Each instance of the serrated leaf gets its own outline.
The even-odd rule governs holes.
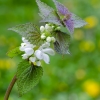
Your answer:
[[[69,54],[69,49],[70,39],[70,35],[69,35],[65,33],[60,31],[56,31],[54,35],[55,39],[56,37],[56,42],[54,44],[55,51],[60,54]]]
[[[42,44],[41,35],[37,27],[37,26],[32,23],[28,23],[19,25],[16,26],[8,29],[14,31],[20,34],[20,36],[21,34],[23,38],[24,37],[31,43],[37,45],[41,45]]]
[[[63,18],[62,20],[69,32],[72,33],[74,32],[74,28],[79,28],[87,24],[86,22],[76,15],[72,13],[67,9],[69,8],[67,8],[62,4],[56,0],[53,0],[54,3],[57,9],[59,17],[60,16],[61,16],[62,14]]]
[[[41,0],[36,0],[36,2],[39,8],[40,14],[39,12],[40,17],[44,18],[48,16],[50,13],[51,12],[55,10],[43,2],[39,1]]]
[[[48,22],[58,25],[62,25],[60,18],[57,13],[56,11],[52,11],[54,12],[50,12],[50,14],[42,20],[40,21],[43,22]]]
[[[33,87],[37,85],[43,74],[43,70],[42,67],[35,66],[30,64],[29,63],[29,62],[25,60],[23,61],[18,65],[17,74],[17,83],[19,94],[22,95],[26,93],[32,89]]]
[[[15,56],[23,54],[21,53],[23,52],[19,50],[19,47],[17,47],[7,52],[7,56],[11,58],[15,57]]]
[[[74,28],[79,28],[87,24],[87,22],[86,22],[76,15],[74,14],[72,14],[72,18],[74,23]]]

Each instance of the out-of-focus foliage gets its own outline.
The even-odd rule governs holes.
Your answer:
[[[65,5],[73,12],[87,21],[89,24],[83,28],[79,29],[76,29],[73,37],[72,38],[70,49],[71,53],[71,55],[61,56],[63,55],[56,55],[55,57],[51,57],[51,61],[50,65],[47,65],[43,64],[44,72],[44,74],[39,84],[30,92],[22,97],[19,98],[17,88],[17,86],[14,87],[9,100],[100,100],[100,23],[100,0],[58,0]],[[19,46],[21,41],[21,37],[17,34],[13,32],[7,30],[8,28],[19,24],[23,24],[29,22],[33,22],[38,25],[40,25],[40,23],[38,23],[40,17],[38,15],[38,8],[35,2],[35,0],[0,0],[0,100],[3,100],[4,95],[9,83],[16,72],[18,62],[22,59],[19,58],[11,59],[6,56],[7,51],[12,49],[17,46]],[[55,7],[54,6],[53,2],[50,0],[41,0],[44,1],[51,6]]]

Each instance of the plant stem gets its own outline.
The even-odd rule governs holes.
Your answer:
[[[16,75],[15,75],[12,80],[5,94],[4,100],[8,100],[9,96],[14,85],[16,81],[17,80]]]

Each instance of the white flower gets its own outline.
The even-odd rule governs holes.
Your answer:
[[[48,24],[45,25],[45,30],[49,31],[50,33],[53,29],[51,28],[53,27]]]
[[[41,26],[40,29],[41,32],[44,32],[45,31],[45,27],[43,26]]]
[[[35,51],[31,48],[25,48],[25,54],[29,55],[29,56],[33,54],[34,52]]]
[[[49,54],[50,55],[54,55],[55,54],[53,49],[49,48],[47,44],[47,48],[43,46],[46,44],[43,44],[39,49],[35,51],[35,56],[40,60],[44,60],[45,62],[45,63],[49,64],[50,59],[48,55]]]
[[[46,40],[47,42],[51,42],[52,38],[51,40],[51,37],[47,37]]]
[[[24,54],[22,55],[22,59],[27,59],[29,56],[30,55]]]
[[[41,50],[37,50],[35,51],[35,55],[39,60],[43,60],[42,59],[46,62],[45,63],[49,64],[50,58],[49,60],[49,56],[42,51]]]
[[[41,39],[45,39],[46,37],[43,33],[41,36]]]

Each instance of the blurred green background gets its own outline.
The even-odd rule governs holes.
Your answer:
[[[75,30],[71,43],[70,47],[71,55],[69,55],[63,56],[55,54],[57,55],[53,57],[51,57],[51,61],[49,65],[43,64],[44,72],[44,74],[38,85],[31,91],[21,97],[19,97],[17,89],[17,86],[15,85],[10,96],[10,100],[100,100],[100,23],[100,0],[58,0],[65,5],[73,12],[87,21],[89,24],[83,28],[79,29],[75,29]],[[16,72],[17,65],[20,60],[18,58],[11,59],[6,56],[7,51],[11,50],[15,47],[20,45],[21,41],[21,36],[20,36],[16,33],[6,30],[10,27],[12,27],[16,25],[25,23],[30,22],[40,25],[39,20],[41,19],[38,15],[38,8],[36,4],[35,0],[0,0],[0,100],[3,100],[4,95],[9,84],[11,80]],[[41,0],[53,7],[54,7],[52,0]]]

